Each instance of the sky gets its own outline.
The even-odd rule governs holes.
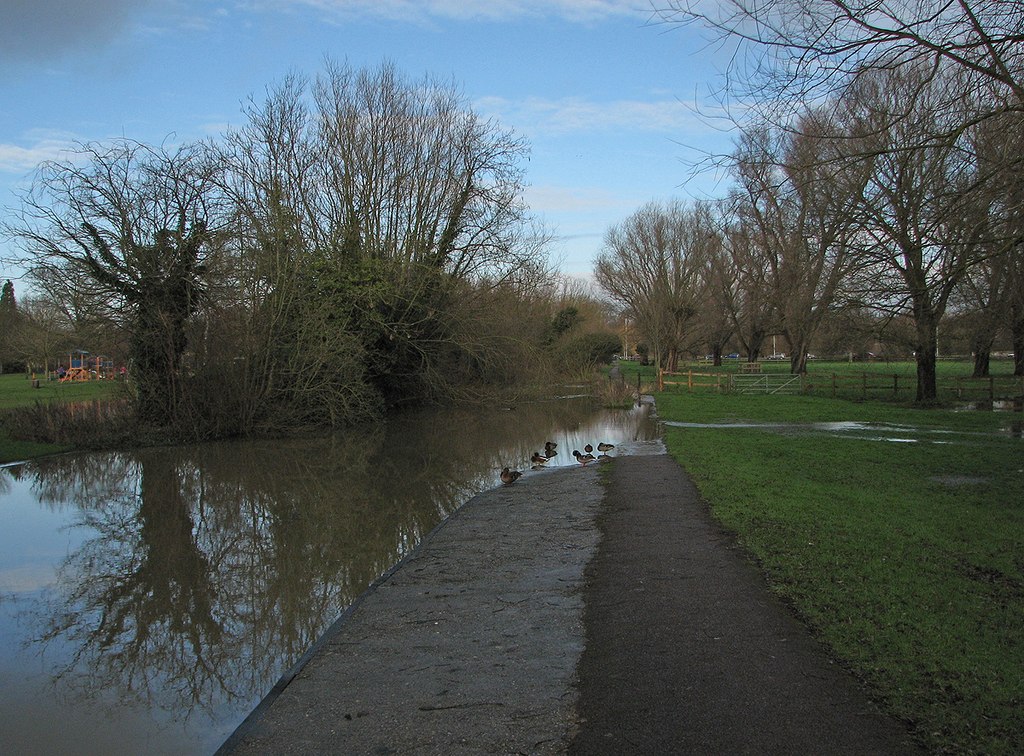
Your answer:
[[[242,123],[242,105],[251,96],[258,99],[291,72],[315,77],[327,59],[369,69],[389,61],[413,81],[428,76],[455,83],[477,115],[495,120],[530,144],[525,200],[554,236],[551,255],[564,273],[588,277],[606,231],[648,202],[722,194],[726,182],[711,174],[694,175],[692,166],[703,154],[728,152],[731,136],[716,119],[713,92],[725,63],[696,27],[667,26],[652,17],[650,0],[104,0],[4,0],[0,5],[0,215],[8,217],[41,161],[57,158],[75,142],[103,141],[122,137],[153,144],[169,144],[216,136]],[[0,277],[17,278],[21,271],[5,259],[16,253],[14,241],[0,238]]]

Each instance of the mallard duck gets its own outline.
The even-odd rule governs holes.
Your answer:
[[[519,479],[523,475],[519,470],[510,470],[509,467],[504,467],[501,472],[500,477],[503,484],[510,485]]]
[[[613,444],[602,442],[598,442],[597,449],[602,452],[606,452],[615,448],[615,445]]]
[[[538,452],[534,452],[531,458],[531,463],[543,465],[547,462],[549,458],[543,455]]]
[[[546,456],[553,456],[557,453],[555,450],[557,446],[557,443],[551,441],[547,441],[544,448]]]
[[[589,453],[585,454],[581,454],[578,449],[571,452],[580,464],[584,465],[595,460],[595,456]]]
[[[584,453],[587,454],[592,454],[593,450],[593,446],[589,443],[584,446]]]

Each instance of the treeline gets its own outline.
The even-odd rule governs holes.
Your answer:
[[[69,331],[92,339],[92,350],[124,354],[139,421],[199,437],[291,430],[312,425],[337,425],[379,416],[388,406],[484,396],[511,386],[538,383],[559,371],[580,372],[618,349],[597,305],[549,270],[546,233],[533,222],[523,201],[522,163],[528,147],[512,133],[474,114],[452,84],[406,79],[390,64],[368,71],[330,63],[313,81],[293,74],[244,107],[244,124],[213,140],[166,147],[128,141],[82,145],[77,155],[41,166],[16,218],[6,230],[20,242],[36,295],[31,308],[22,307],[26,359],[59,359],[60,352],[41,335],[48,321],[65,341]]]
[[[671,367],[679,353],[720,354],[734,344],[752,361],[763,355],[770,337],[780,337],[794,373],[805,371],[808,352],[845,323],[869,321],[905,337],[905,350],[918,360],[918,400],[934,400],[938,332],[948,326],[967,333],[977,375],[986,375],[997,336],[1013,345],[1016,375],[1024,374],[1024,68],[1020,49],[1021,4],[962,3],[955,7],[882,3],[872,12],[840,2],[810,9],[788,0],[768,6],[736,0],[723,4],[672,1],[661,14],[668,22],[699,22],[754,55],[726,86],[725,93],[744,102],[734,151],[714,164],[727,169],[734,183],[726,200],[648,205],[609,231],[595,271],[598,282],[622,307],[662,365]]]

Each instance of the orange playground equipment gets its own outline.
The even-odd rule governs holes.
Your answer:
[[[114,379],[116,375],[113,359],[98,355],[94,356],[87,352],[80,350],[69,354],[68,369],[60,378],[60,382],[71,381],[80,381],[104,379]]]

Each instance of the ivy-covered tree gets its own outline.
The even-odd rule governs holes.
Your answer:
[[[14,286],[11,280],[7,279],[0,291],[0,375],[4,372],[5,365],[10,363],[13,357],[12,352],[14,341],[14,336],[17,329],[18,313],[15,295]]]
[[[204,160],[201,148],[189,145],[172,152],[122,139],[110,145],[83,144],[71,159],[42,164],[12,230],[23,245],[30,266],[67,279],[117,312],[129,334],[129,375],[136,392],[138,419],[160,426],[180,422],[185,400],[181,362],[187,345],[186,324],[197,309],[205,287],[206,260],[214,251],[216,234],[211,228],[214,167]]]

